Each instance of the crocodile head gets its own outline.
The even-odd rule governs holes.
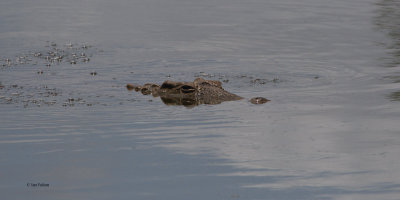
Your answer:
[[[230,101],[244,99],[237,95],[231,93],[223,89],[221,81],[211,80],[206,80],[201,78],[197,78],[192,82],[179,82],[167,80],[168,81],[163,82],[161,86],[154,84],[146,84],[142,86],[134,86],[130,84],[127,85],[127,88],[131,90],[140,91],[146,95],[151,94],[155,97],[160,97],[163,102],[167,105],[183,105],[187,107],[192,107],[201,104],[219,104],[225,101]]]

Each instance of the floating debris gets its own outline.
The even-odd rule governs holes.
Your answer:
[[[61,62],[63,57],[64,56],[57,56],[52,59],[52,60],[57,62]]]
[[[0,67],[7,67],[23,65],[44,65],[49,67],[54,64],[59,64],[66,63],[73,64],[86,63],[90,61],[93,54],[93,50],[90,50],[91,46],[86,44],[80,45],[69,42],[64,45],[59,45],[54,42],[48,42],[47,50],[35,50],[28,53],[23,53],[16,55],[14,59],[10,58],[4,58],[0,59]],[[100,51],[99,49],[94,51]]]
[[[275,77],[276,78],[270,79],[262,79],[260,78],[252,79],[250,82],[255,85],[263,85],[269,83],[278,83],[282,81],[280,79]]]
[[[69,47],[67,48],[72,48],[73,46],[74,45],[70,42],[68,43],[65,44],[65,46]]]
[[[26,86],[25,90],[23,86],[15,85],[1,85],[4,87],[3,90],[0,90],[0,96],[4,98],[0,98],[0,104],[13,104],[17,106],[21,105],[25,108],[31,105],[39,106],[48,105],[55,105],[58,100],[54,98],[62,93],[61,91],[55,88],[48,88],[48,86],[40,86],[34,87],[30,86]]]
[[[83,43],[82,44],[69,42],[65,43],[59,43],[48,41],[45,44],[45,48],[39,49],[33,49],[26,52],[22,52],[12,56],[0,55],[0,70],[13,70],[17,67],[36,67],[36,69],[28,68],[20,71],[26,71],[38,76],[46,74],[46,75],[55,75],[59,74],[53,71],[55,67],[60,66],[68,68],[71,65],[82,65],[92,60],[92,56],[97,52],[102,52],[104,51],[92,47],[91,45]],[[98,105],[112,105],[104,102],[98,102],[99,96],[95,97],[90,97],[90,95],[83,96],[83,98],[79,98],[74,95],[82,95],[73,91],[68,91],[68,95],[74,97],[74,98],[63,97],[62,91],[58,89],[49,87],[45,85],[26,85],[20,86],[20,84],[26,84],[26,82],[16,80],[8,84],[0,83],[0,105],[8,104],[26,108],[31,106],[35,107],[52,106],[56,105],[61,106],[63,105],[68,106],[78,106],[83,105],[87,106]],[[98,71],[89,71],[90,76],[98,76]],[[116,98],[109,96],[105,96],[99,95],[103,98]],[[42,78],[47,78],[46,76]]]
[[[260,79],[258,78],[250,81],[252,82],[250,83],[255,84],[267,84],[265,83],[270,82],[266,79]]]
[[[263,104],[269,102],[270,100],[263,97],[255,97],[251,99],[250,98],[250,102],[253,104]]]

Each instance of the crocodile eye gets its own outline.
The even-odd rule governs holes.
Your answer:
[[[181,88],[181,91],[184,93],[190,93],[195,92],[195,88],[194,88],[191,86],[187,85],[183,85]]]
[[[176,85],[168,83],[163,83],[161,87],[161,88],[170,89],[174,88]]]

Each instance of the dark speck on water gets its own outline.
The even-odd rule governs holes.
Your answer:
[[[42,200],[65,199],[209,199],[340,200],[344,199],[383,200],[400,199],[400,137],[399,132],[400,110],[400,52],[400,3],[395,0],[257,0],[246,1],[224,0],[201,1],[189,0],[117,0],[113,1],[99,0],[72,1],[52,0],[0,1],[0,199],[38,199]],[[201,96],[181,97],[193,91],[194,85],[185,83],[171,99],[165,93],[162,99],[151,85],[142,89],[146,83],[192,81],[197,78],[209,80],[211,84],[244,98],[215,104],[198,103]],[[142,91],[153,95],[141,95]]]

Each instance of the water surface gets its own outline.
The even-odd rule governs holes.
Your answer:
[[[5,199],[283,199],[398,199],[400,191],[399,81],[399,5],[398,1],[360,0],[302,0],[240,1],[236,0],[198,1],[169,0],[63,1],[40,0],[36,1],[17,0],[0,3],[0,151],[0,192]],[[164,105],[159,99],[125,90],[126,83],[143,84],[149,82],[160,84],[166,79],[190,81],[199,76],[208,79],[224,81],[223,88],[248,99],[260,95],[272,100],[265,105],[253,105],[246,100],[229,102],[216,105],[202,105],[191,108]],[[66,55],[61,62],[50,63],[44,58],[35,57],[33,53],[47,54],[55,48]],[[80,57],[77,63],[71,64],[71,58],[82,53],[91,60],[84,63]],[[50,186],[32,187],[34,183],[44,183]],[[26,58],[32,59],[24,63],[18,62]]]

